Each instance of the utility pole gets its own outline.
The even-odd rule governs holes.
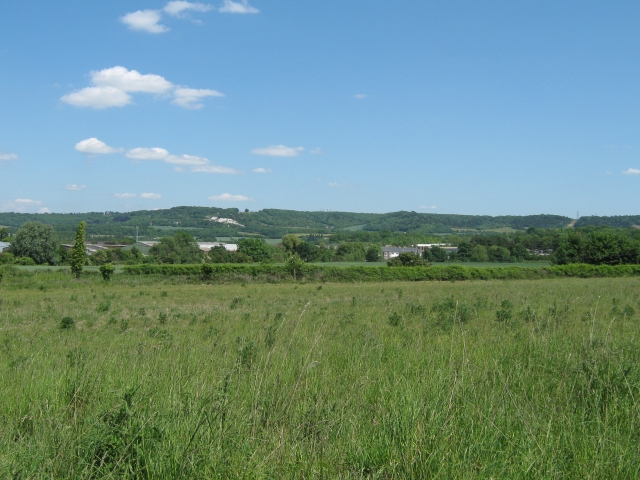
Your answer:
[[[136,226],[136,243],[138,243],[138,226]]]

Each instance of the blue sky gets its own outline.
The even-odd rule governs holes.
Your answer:
[[[375,212],[410,210],[424,212],[497,215],[541,213],[595,215],[640,214],[640,91],[639,87],[640,4],[636,2],[583,2],[341,1],[217,0],[213,2],[157,1],[52,2],[24,0],[0,5],[0,211],[39,212],[125,211],[186,205]]]

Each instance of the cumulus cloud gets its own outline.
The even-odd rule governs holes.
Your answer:
[[[161,199],[162,196],[160,194],[150,193],[142,193],[140,196],[140,198],[147,199]]]
[[[75,191],[80,191],[87,188],[86,185],[67,184],[65,187],[66,190]]]
[[[120,21],[126,25],[132,30],[141,31],[157,34],[166,32],[170,30],[169,28],[159,23],[161,19],[161,12],[157,10],[142,10],[134,12],[128,13],[121,17],[120,16]]]
[[[627,169],[629,170],[623,171],[623,174],[628,175],[640,175],[640,169],[631,168]]]
[[[170,164],[177,165],[176,171],[184,171],[181,166],[190,167],[191,172],[213,173],[226,174],[237,174],[241,172],[232,168],[211,164],[210,160],[204,157],[195,156],[186,154],[180,155],[174,155],[169,153],[166,149],[156,147],[152,148],[135,148],[127,151],[125,155],[129,158],[139,161],[161,161]]]
[[[0,151],[0,161],[5,161],[14,160],[18,159],[18,156],[16,154]]]
[[[175,1],[171,1],[166,4],[163,10],[170,15],[180,17],[183,13],[187,11],[206,12],[213,9],[213,6],[201,3],[184,1],[182,0]]]
[[[208,197],[208,199],[213,201],[232,202],[238,202],[249,201],[254,200],[244,195],[235,195],[227,193],[220,194],[222,195],[212,196]]]
[[[215,90],[205,89],[196,89],[180,87],[175,89],[173,103],[182,107],[190,109],[199,109],[203,106],[201,99],[208,97],[223,97],[225,95]]]
[[[98,109],[102,109],[114,107],[122,107],[131,103],[132,97],[125,92],[113,87],[88,87],[81,90],[62,96],[61,100],[71,105],[78,107],[88,107]]]
[[[202,99],[209,97],[224,97],[223,93],[209,89],[195,89],[182,86],[177,86],[160,75],[152,74],[142,74],[135,70],[129,70],[121,65],[97,71],[91,71],[90,74],[92,86],[80,90],[63,96],[60,100],[77,107],[87,107],[99,109],[114,107],[122,107],[132,103],[131,93],[145,93],[168,96],[173,95],[173,103],[184,108],[193,109],[203,108]]]
[[[118,194],[114,194],[115,199],[116,198],[123,199],[127,199],[136,197],[136,194],[130,193],[120,193]]]
[[[109,154],[122,152],[124,150],[121,148],[117,148],[111,147],[105,144],[105,143],[94,137],[78,142],[75,146],[75,150],[79,151],[79,152],[91,155],[104,154]]]
[[[259,168],[254,168],[252,171],[255,173],[272,173],[272,171],[273,170],[264,168],[260,167],[257,167]]]
[[[223,6],[219,8],[219,11],[225,13],[251,14],[259,13],[259,10],[249,5],[247,0],[242,0],[239,2],[235,2],[232,0],[224,0]]]
[[[251,153],[259,155],[273,156],[286,157],[295,157],[299,155],[304,149],[303,147],[289,147],[282,145],[276,145],[263,148],[258,148],[251,150]]]
[[[126,157],[136,160],[162,160],[169,156],[169,152],[165,149],[155,147],[157,148],[137,148],[131,149],[126,152]]]
[[[309,151],[310,154],[321,154],[324,152],[318,147],[315,148]]]

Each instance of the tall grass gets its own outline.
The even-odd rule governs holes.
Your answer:
[[[0,283],[0,478],[283,478],[637,478],[640,473],[640,415],[639,282],[637,278],[524,280],[516,282],[316,284],[187,285],[147,282],[140,276],[107,284],[96,275],[77,282],[54,272],[49,277]]]

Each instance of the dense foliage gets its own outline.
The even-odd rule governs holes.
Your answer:
[[[28,222],[21,226],[11,240],[10,252],[16,257],[26,257],[30,258],[37,264],[48,264],[53,265],[56,261],[56,253],[58,246],[58,239],[52,226],[44,224],[40,222]]]
[[[204,260],[204,255],[194,238],[191,234],[182,231],[171,237],[163,237],[158,244],[154,245],[150,250],[150,255],[154,258],[157,263],[165,264],[181,264],[200,263]]]
[[[616,231],[603,229],[584,234],[580,232],[569,232],[561,241],[552,258],[553,263],[559,265],[574,263],[584,263],[596,265],[609,265],[636,264],[640,263],[640,240]]]

